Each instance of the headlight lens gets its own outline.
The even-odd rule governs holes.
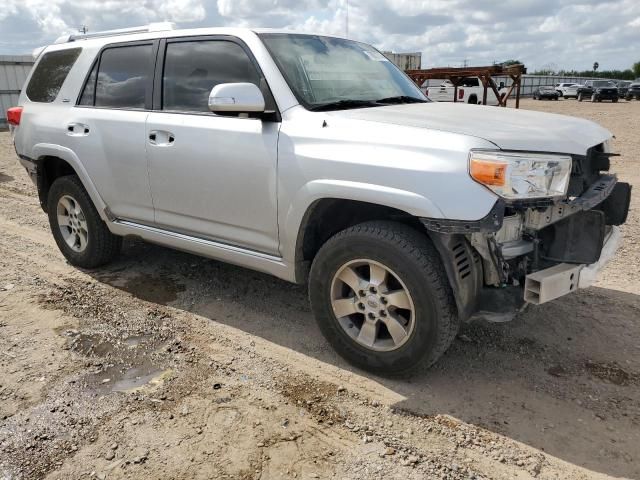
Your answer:
[[[560,196],[566,195],[571,173],[571,156],[514,152],[488,151],[473,151],[470,153],[469,170],[472,178],[489,188],[497,194],[506,199],[526,199]]]

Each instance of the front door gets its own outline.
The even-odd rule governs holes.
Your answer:
[[[230,40],[194,39],[175,39],[166,42],[162,79],[161,109],[149,114],[146,124],[146,135],[150,182],[157,226],[173,231],[276,255],[278,246],[276,176],[279,123],[253,118],[211,114],[208,109],[208,97],[212,88],[219,83],[246,82],[261,84],[259,71],[241,45]]]

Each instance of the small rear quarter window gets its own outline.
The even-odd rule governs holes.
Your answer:
[[[68,74],[78,57],[82,49],[80,48],[67,49],[45,53],[36,66],[26,90],[27,97],[34,102],[42,102],[49,103],[54,101],[58,94]]]

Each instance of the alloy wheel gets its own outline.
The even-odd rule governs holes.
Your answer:
[[[388,267],[376,261],[365,259],[359,259],[348,262],[337,270],[331,285],[331,301],[334,314],[341,327],[355,342],[364,347],[376,351],[392,351],[401,347],[410,337],[415,325],[415,307],[409,291],[399,276]]]
[[[57,206],[57,223],[63,238],[67,245],[74,251],[80,253],[86,249],[89,237],[87,222],[84,214],[78,202],[72,197],[68,195],[64,195],[59,200]]]

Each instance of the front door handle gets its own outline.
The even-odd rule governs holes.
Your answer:
[[[151,145],[160,146],[168,146],[172,145],[175,141],[175,135],[171,132],[160,130],[153,130],[149,132],[148,138]]]

